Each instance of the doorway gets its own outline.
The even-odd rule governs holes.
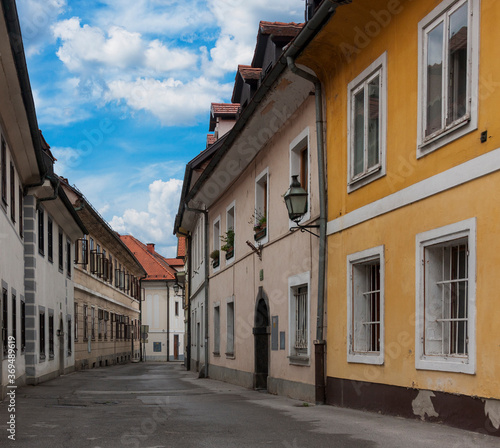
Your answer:
[[[256,303],[255,315],[253,332],[254,336],[255,365],[254,382],[254,389],[267,389],[267,378],[269,374],[269,359],[270,319],[268,301],[267,297],[264,292],[262,287],[260,287]]]
[[[63,375],[64,374],[65,352],[65,348],[64,344],[65,340],[64,335],[64,331],[62,315],[61,314],[59,325],[58,335],[59,337],[59,375]]]
[[[178,360],[179,356],[179,335],[174,335],[174,360]]]

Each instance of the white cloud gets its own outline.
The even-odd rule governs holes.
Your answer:
[[[175,216],[177,212],[182,185],[182,180],[176,179],[171,179],[167,181],[156,180],[149,185],[149,197],[147,206],[147,210],[139,210],[132,208],[127,208],[121,216],[114,216],[110,222],[113,229],[122,234],[131,234],[143,242],[152,242],[160,246],[165,248],[169,246],[174,247],[176,238],[172,235]],[[165,254],[165,255],[174,257],[176,253]]]
[[[132,82],[118,80],[110,82],[107,97],[108,101],[123,99],[131,109],[149,111],[159,119],[163,125],[172,126],[192,125],[196,117],[203,113],[208,113],[210,102],[220,102],[224,98],[230,95],[232,88],[232,84],[220,84],[205,78],[198,78],[186,83],[171,78],[166,80],[159,80],[148,78],[142,78]]]
[[[81,76],[90,75],[96,76],[96,72],[106,79],[119,77],[128,79],[146,74],[153,75],[161,75],[168,72],[185,70],[197,65],[198,57],[191,52],[180,49],[171,49],[157,39],[149,41],[136,32],[131,32],[122,27],[112,26],[105,32],[100,28],[90,26],[86,24],[82,26],[79,18],[75,17],[59,22],[53,26],[53,34],[62,42],[57,55],[70,71]]]

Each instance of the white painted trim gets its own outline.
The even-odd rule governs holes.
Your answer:
[[[260,174],[256,176],[255,181],[255,205],[254,210],[257,210],[257,190],[259,182],[262,178],[266,177],[267,181],[266,199],[267,203],[266,229],[266,236],[262,239],[256,243],[264,244],[269,241],[269,212],[270,206],[269,202],[270,182],[269,171],[269,167],[266,167]]]
[[[288,347],[288,356],[298,356],[291,352],[294,350],[293,345],[294,341],[295,323],[294,321],[295,317],[293,304],[295,300],[293,296],[293,288],[303,285],[307,285],[307,309],[308,315],[307,324],[308,344],[306,357],[310,359],[311,353],[311,341],[312,337],[311,332],[311,299],[310,301],[311,293],[311,272],[307,271],[290,277],[288,279],[288,294],[289,298],[288,303],[288,324],[289,328]]]
[[[440,173],[378,200],[357,209],[343,216],[328,222],[327,227],[327,234],[331,235],[416,202],[430,197],[500,170],[500,148],[495,150]]]
[[[476,217],[425,232],[416,235],[416,251],[415,270],[416,292],[415,363],[416,369],[455,372],[470,374],[475,374],[476,362],[476,242],[477,238],[476,231]],[[469,345],[469,353],[468,358],[448,356],[426,356],[423,352],[424,324],[425,317],[424,306],[424,271],[423,267],[424,251],[427,246],[443,242],[467,236],[469,253],[468,260],[468,309],[469,323],[468,327]]]
[[[213,220],[212,225],[212,251],[215,250],[219,250],[219,266],[213,269],[212,262],[210,263],[212,270],[213,274],[219,271],[220,270],[222,255],[220,248],[221,246],[220,235],[221,237],[221,216],[219,215]],[[217,247],[216,245],[215,226],[218,222],[219,226],[219,239],[217,242]]]
[[[468,65],[469,84],[468,89],[468,98],[470,102],[468,109],[470,116],[468,120],[459,123],[452,128],[425,142],[425,94],[426,90],[425,75],[426,64],[425,59],[426,51],[424,43],[426,34],[425,30],[442,15],[460,3],[465,3],[464,0],[444,0],[431,12],[418,23],[418,104],[417,127],[417,158],[420,158],[478,128],[479,68],[480,38],[480,0],[469,0],[469,13],[472,14],[469,21],[468,37],[470,44],[470,51]]]
[[[364,250],[347,256],[347,362],[380,365],[384,365],[384,360],[385,320],[385,270],[384,245]],[[352,351],[352,336],[353,332],[352,323],[352,305],[353,301],[352,282],[352,267],[354,265],[378,259],[380,263],[380,349],[379,353],[363,353]]]
[[[289,161],[290,183],[293,174],[295,174],[293,168],[293,157],[301,157],[297,153],[304,145],[307,147],[308,155],[308,190],[309,194],[308,199],[308,208],[306,213],[299,222],[299,224],[303,224],[310,220],[311,212],[311,158],[310,135],[310,127],[308,126],[298,134],[292,141],[289,146]],[[289,219],[289,229],[296,228],[297,224],[293,221]],[[292,153],[296,155],[292,157]]]
[[[233,250],[233,256],[229,260],[224,257],[225,264],[226,266],[230,264],[235,260],[236,256],[236,215],[235,200],[233,200],[226,208],[226,233],[229,229],[228,224],[228,219],[227,219],[229,211],[232,207],[234,211],[233,214],[233,229],[235,233],[235,238]]]
[[[348,141],[347,150],[348,172],[347,174],[348,184],[347,188],[349,193],[385,175],[386,171],[387,121],[387,106],[387,50],[373,62],[354,79],[348,84],[347,95],[347,143]],[[376,72],[380,72],[381,85],[380,98],[381,106],[379,167],[362,175],[356,179],[352,180],[352,160],[353,134],[351,125],[352,113],[352,100],[353,92],[373,76]]]

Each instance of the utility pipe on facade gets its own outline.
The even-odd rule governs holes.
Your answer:
[[[171,361],[170,360],[170,304],[169,283],[170,282],[166,281],[167,293],[167,362]]]
[[[191,208],[185,203],[185,210],[190,211],[195,213],[199,213],[204,215],[204,256],[205,272],[204,279],[205,301],[204,311],[205,343],[204,353],[205,359],[204,374],[205,378],[208,378],[208,357],[209,353],[208,344],[208,316],[209,294],[209,231],[208,214],[208,210],[199,209]]]
[[[316,402],[321,403],[325,403],[325,349],[326,343],[323,332],[324,318],[325,281],[326,265],[326,198],[325,189],[326,185],[325,178],[325,157],[323,131],[323,99],[321,82],[317,77],[301,69],[296,66],[293,58],[289,56],[287,59],[288,66],[293,73],[313,83],[315,87],[316,117],[317,149],[318,167],[320,212],[319,223],[319,254],[318,277],[317,318],[315,348],[315,378]]]

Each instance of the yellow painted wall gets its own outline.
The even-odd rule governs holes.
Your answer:
[[[487,397],[500,398],[498,375],[500,368],[500,308],[498,304],[500,253],[499,233],[500,209],[495,193],[500,188],[500,173],[495,173],[360,224],[328,237],[328,309],[327,376]],[[438,0],[358,0],[349,5],[339,7],[336,14],[297,61],[314,69],[324,85],[325,93],[328,194],[328,221],[332,220],[414,184],[500,147],[500,83],[500,61],[497,48],[500,37],[500,1],[482,0],[480,19],[479,90],[478,129],[417,160],[418,74],[418,22],[442,2]],[[419,233],[464,220],[477,217],[477,328],[476,343],[477,359],[475,375],[419,370],[415,369],[415,237]],[[387,51],[388,93],[387,145],[387,175],[351,193],[347,193],[347,85],[385,51]],[[346,259],[349,254],[385,244],[385,364],[381,366],[347,363],[347,285]],[[340,48],[346,44],[357,51],[349,56]],[[480,144],[480,132],[488,130],[488,142]],[[377,25],[376,16],[386,18],[385,26]],[[373,35],[368,40],[359,39],[363,33]]]

